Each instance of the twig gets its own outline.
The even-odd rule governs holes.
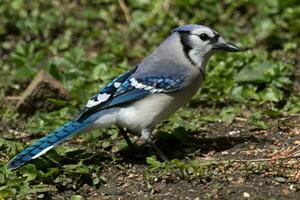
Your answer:
[[[0,162],[5,163],[9,160],[9,156],[4,153],[1,152],[0,155]]]
[[[123,11],[126,21],[128,24],[130,23],[131,19],[130,15],[129,10],[124,1],[125,0],[118,0],[118,2],[122,11]]]
[[[231,162],[265,162],[269,161],[284,160],[288,160],[293,158],[297,158],[299,157],[300,159],[300,151],[298,151],[294,152],[294,153],[284,157],[270,158],[253,159],[244,160],[240,159],[242,160],[227,160],[219,161],[209,160],[215,164],[219,164]],[[201,165],[208,165],[212,164],[210,163],[206,162],[208,163],[201,163]]]
[[[278,120],[271,122],[273,123],[277,123],[282,122],[286,120],[298,117],[300,117],[300,114],[296,113],[292,114],[290,114],[286,112],[285,112],[281,118],[278,118]]]
[[[293,117],[300,117],[300,114],[296,113],[294,114],[284,113],[284,115],[288,115],[282,118],[283,119],[287,119]]]
[[[297,151],[292,154],[284,157],[270,158],[255,159],[245,160],[229,160],[232,162],[262,162],[271,161],[282,160],[286,160],[294,158],[300,157],[300,151]]]
[[[21,98],[21,96],[7,96],[3,99],[7,100],[12,101],[19,101]]]
[[[299,147],[300,147],[300,144],[297,144],[296,146],[289,150],[287,154],[289,154],[294,151]]]
[[[240,117],[236,117],[235,120],[238,121],[246,122],[247,120],[247,119]]]

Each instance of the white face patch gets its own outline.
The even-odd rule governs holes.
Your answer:
[[[206,64],[213,52],[213,46],[209,41],[209,39],[207,40],[201,40],[199,36],[202,34],[205,34],[210,38],[214,38],[216,34],[219,34],[212,29],[205,27],[194,29],[189,36],[189,38],[190,44],[192,49],[191,49],[188,54],[189,58],[200,68],[203,68]]]
[[[198,35],[202,34],[200,33],[204,33],[206,34],[211,38],[215,36],[215,33],[210,29],[206,27],[201,27],[203,28],[199,28],[192,31],[191,34]]]
[[[205,56],[206,53],[210,53],[209,52],[212,48],[212,46],[209,41],[210,38],[214,38],[216,34],[219,34],[213,30],[206,27],[201,27],[203,28],[199,28],[192,31],[189,38],[192,49],[199,52],[201,54],[203,54],[199,56]],[[208,40],[204,40],[200,39],[200,35],[203,34],[207,35],[209,39]]]

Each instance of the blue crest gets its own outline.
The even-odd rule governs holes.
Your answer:
[[[174,32],[178,32],[182,31],[183,32],[187,31],[191,31],[198,28],[204,27],[204,26],[196,24],[189,24],[187,25],[183,25],[176,28],[172,30],[172,34]]]

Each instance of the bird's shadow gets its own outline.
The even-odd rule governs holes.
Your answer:
[[[265,144],[268,140],[265,138],[257,137],[250,134],[247,134],[235,136],[225,136],[224,131],[218,131],[213,134],[206,134],[199,132],[195,132],[187,131],[183,128],[176,128],[171,134],[166,132],[160,132],[157,134],[155,143],[164,154],[170,159],[181,159],[187,156],[198,155],[202,155],[212,151],[216,152],[220,152],[235,148],[239,148],[246,143],[254,143]],[[56,166],[59,162],[60,165],[77,163],[81,161],[86,164],[97,164],[107,161],[112,160],[112,155],[109,150],[104,151],[100,150],[95,153],[87,152],[83,149],[77,149],[77,150],[68,152],[65,156],[60,156],[54,151],[49,151],[47,158],[52,162],[48,162],[44,159],[36,159],[34,162],[43,168],[50,165]],[[131,149],[127,146],[118,151],[115,155],[121,162],[139,164],[146,164],[145,158],[156,154],[147,143],[140,145],[134,144],[134,149]],[[51,161],[56,160],[56,163]],[[160,159],[158,155],[158,159]]]
[[[234,136],[224,136],[221,134],[210,136],[201,136],[201,133],[197,132],[190,132],[179,128],[177,129],[171,134],[164,132],[159,132],[157,135],[156,141],[155,143],[164,154],[170,159],[174,159],[176,158],[181,159],[187,156],[195,154],[205,154],[212,151],[216,152],[220,152],[228,150],[232,148],[239,147],[247,143],[258,143],[263,144],[267,142],[267,138],[256,137],[252,135]],[[150,145],[146,144],[140,145],[135,145],[135,149],[133,151],[129,147],[120,150],[117,155],[123,158],[123,161],[133,163],[137,163],[141,164],[145,163],[145,158],[155,154]]]

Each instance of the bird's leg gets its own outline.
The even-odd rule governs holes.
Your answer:
[[[152,148],[159,157],[160,155],[161,159],[162,159],[166,162],[170,161],[169,160],[165,154],[159,149],[153,141],[146,141],[147,143],[151,145]]]
[[[127,134],[125,129],[121,127],[118,127],[119,130],[122,135],[126,141],[131,151],[135,150],[134,149],[134,147],[128,135]]]
[[[143,139],[149,144],[150,144],[155,153],[162,159],[167,162],[169,161],[169,160],[165,154],[159,149],[153,141],[152,136],[152,130],[150,129],[144,129],[141,134]]]
[[[161,156],[159,157],[165,161],[163,162],[170,163],[170,161],[166,155],[158,148],[152,140],[150,141],[148,141],[146,142],[150,144],[152,148],[158,156]],[[181,170],[183,169],[177,168],[179,169],[175,169],[174,173],[181,178],[184,179],[185,176],[183,171]]]
[[[152,139],[152,131],[148,129],[144,129],[142,132],[142,137],[144,140],[145,141],[149,144],[150,144],[152,148],[159,157],[165,161],[163,162],[170,163],[170,161],[166,155],[156,146]],[[179,168],[180,169],[175,169],[174,173],[181,178],[184,179],[185,176],[183,170]]]

